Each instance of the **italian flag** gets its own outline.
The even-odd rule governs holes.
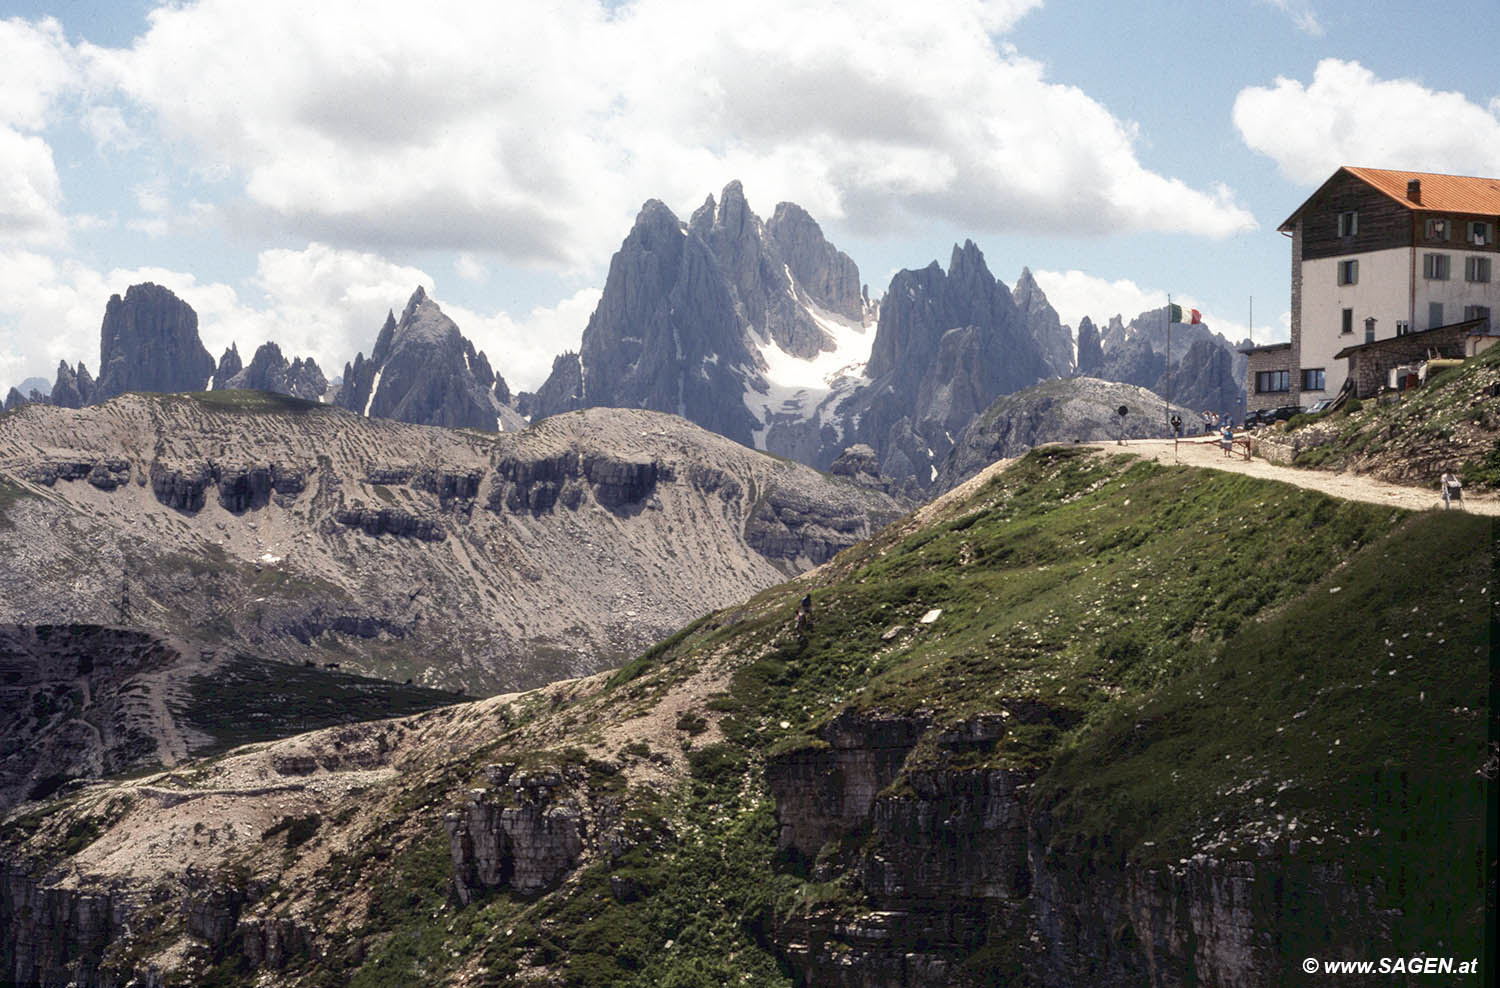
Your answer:
[[[1199,310],[1195,309],[1184,310],[1180,305],[1173,304],[1169,305],[1169,321],[1173,323],[1201,324],[1201,314]]]

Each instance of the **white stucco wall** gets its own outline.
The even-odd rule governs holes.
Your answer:
[[[1344,347],[1365,342],[1364,324],[1367,317],[1376,317],[1376,340],[1395,337],[1397,321],[1410,320],[1412,332],[1433,328],[1428,322],[1429,302],[1441,301],[1444,305],[1443,325],[1461,321],[1467,305],[1489,305],[1494,319],[1500,319],[1500,254],[1404,247],[1302,262],[1301,368],[1325,368],[1326,396],[1337,394],[1347,375],[1347,360],[1332,357]],[[1444,253],[1449,256],[1449,277],[1445,282],[1423,278],[1423,254]],[[1487,283],[1465,282],[1465,258],[1471,256],[1491,257],[1491,280]],[[1359,260],[1358,284],[1337,285],[1338,263],[1349,259]],[[1343,308],[1353,308],[1353,333],[1341,334]],[[1316,391],[1303,393],[1300,402],[1306,406],[1321,396]]]
[[[1325,392],[1304,392],[1299,399],[1304,406],[1322,397],[1336,395],[1347,377],[1347,360],[1332,357],[1344,347],[1365,342],[1364,320],[1372,316],[1376,318],[1376,340],[1396,336],[1396,321],[1410,319],[1411,249],[1398,248],[1333,258],[1303,261],[1301,341],[1301,369],[1325,368]],[[1338,263],[1349,259],[1359,260],[1358,283],[1351,285],[1337,285]],[[1341,332],[1343,308],[1353,308],[1353,332],[1345,335]]]
[[[1416,316],[1415,329],[1433,328],[1428,322],[1429,302],[1443,302],[1444,309],[1443,325],[1462,321],[1466,307],[1472,305],[1488,306],[1492,311],[1492,317],[1500,317],[1500,272],[1500,256],[1492,252],[1437,251],[1429,248],[1417,248]],[[1427,253],[1446,253],[1450,259],[1449,279],[1445,281],[1423,279],[1423,255]],[[1491,258],[1491,280],[1487,283],[1473,283],[1465,281],[1466,258],[1474,256]]]

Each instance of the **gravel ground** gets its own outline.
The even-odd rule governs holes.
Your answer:
[[[1214,439],[1184,439],[1176,444],[1171,440],[1126,440],[1125,447],[1129,452],[1153,458],[1159,462],[1233,471],[1267,479],[1282,481],[1340,498],[1394,506],[1414,510],[1443,509],[1436,476],[1429,488],[1392,484],[1363,475],[1279,466],[1260,459],[1244,460],[1242,447],[1236,447],[1234,455],[1226,458]],[[1469,512],[1500,517],[1500,499],[1493,495],[1478,495],[1465,492],[1464,507]],[[1119,450],[1119,446],[1102,444],[1095,447],[1101,450]]]

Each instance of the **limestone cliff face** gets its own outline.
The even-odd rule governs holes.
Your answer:
[[[130,286],[123,298],[115,294],[109,299],[101,329],[100,374],[90,400],[98,403],[128,391],[174,392],[203,391],[216,366],[199,338],[196,312],[169,290],[151,283]]]
[[[1077,347],[1076,370],[1079,375],[1097,377],[1104,363],[1104,354],[1099,331],[1089,317],[1084,316],[1080,321],[1077,333]]]
[[[420,287],[412,295],[399,320],[390,312],[368,359],[361,353],[345,369],[335,404],[358,414],[417,424],[492,431],[520,426],[519,416],[509,408],[510,392],[503,379],[494,373],[485,355],[460,333],[459,328]]]
[[[631,231],[612,260],[602,297],[584,331],[577,367],[562,359],[538,393],[534,416],[552,415],[579,405],[646,408],[681,415],[696,424],[749,446],[756,423],[743,403],[745,369],[757,365],[747,343],[742,320],[755,314],[736,293],[737,286],[748,294],[767,274],[754,247],[759,225],[740,198],[726,203],[717,220],[700,210],[690,232],[663,203],[652,199],[644,205]],[[705,237],[711,237],[725,255],[722,263]]]
[[[1075,366],[1072,333],[1061,324],[1061,320],[1028,268],[1023,269],[1012,290],[1012,296],[1018,310],[1024,317],[1031,336],[1039,346],[1051,376],[1066,377],[1073,373]]]
[[[520,687],[593,671],[628,657],[712,606],[723,606],[829,558],[903,512],[898,503],[878,491],[756,453],[671,416],[604,408],[559,416],[523,432],[492,435],[417,427],[285,398],[230,391],[222,398],[127,398],[80,411],[30,405],[0,421],[0,478],[36,495],[9,503],[0,530],[0,622],[136,624],[192,638],[203,626],[250,653],[301,663],[309,649],[348,670],[475,692]]]
[[[1024,771],[958,768],[965,754],[985,751],[1013,725],[1044,712],[1019,710],[1013,718],[987,714],[942,730],[921,717],[843,714],[822,731],[819,745],[775,757],[766,767],[766,782],[775,799],[781,846],[801,857],[815,882],[841,881],[856,889],[864,905],[859,910],[820,909],[781,918],[773,931],[777,947],[804,983],[852,988],[986,986],[1001,976],[1059,988],[1087,983],[1114,987],[1206,984],[1249,987],[1292,982],[1302,957],[1350,957],[1367,938],[1390,938],[1401,917],[1380,906],[1377,890],[1361,886],[1336,867],[1274,854],[1234,859],[1198,855],[1175,866],[1120,865],[1104,848],[1062,849],[1052,843],[1046,812],[1031,802],[1031,775]],[[974,952],[995,942],[1011,945],[978,965]],[[911,755],[925,737],[937,757]]]
[[[238,369],[238,353],[232,349],[222,357],[214,379],[214,390],[247,389],[288,395],[310,401],[321,401],[328,389],[327,380],[314,360],[299,358],[288,361],[275,342],[267,342],[257,349],[250,363]]]
[[[520,772],[514,764],[490,765],[485,772],[493,788],[473,790],[464,810],[449,813],[444,821],[450,838],[455,894],[466,904],[489,890],[507,888],[530,896],[553,887],[577,864],[584,849],[585,809],[577,791],[584,774],[576,769],[568,772],[553,767]]]
[[[992,277],[978,248],[968,242],[955,248],[946,273],[935,262],[923,270],[897,272],[883,304],[867,372],[872,382],[839,407],[840,414],[857,423],[852,437],[873,447],[880,459],[882,474],[896,481],[908,480],[925,489],[965,426],[999,396],[1031,385],[1051,374],[1046,358],[1005,286]]]

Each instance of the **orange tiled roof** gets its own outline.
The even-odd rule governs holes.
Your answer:
[[[1344,166],[1346,170],[1379,191],[1413,209],[1462,213],[1500,214],[1500,179]],[[1420,203],[1413,203],[1406,197],[1408,181],[1421,180]]]

